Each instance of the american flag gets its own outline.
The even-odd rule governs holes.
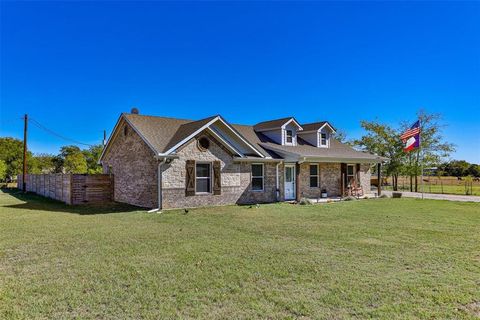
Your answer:
[[[402,134],[400,138],[402,139],[403,143],[405,143],[404,151],[406,152],[414,150],[416,148],[420,147],[420,133],[421,131],[420,126],[420,122],[418,119],[411,127]]]
[[[418,120],[411,126],[411,127],[402,134],[400,138],[403,140],[405,140],[420,133],[420,124]]]

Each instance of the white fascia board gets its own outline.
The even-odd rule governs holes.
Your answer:
[[[164,153],[159,153],[160,156],[168,155],[169,154],[176,150],[179,147],[190,140],[192,138],[202,131],[208,127],[220,118],[217,116],[206,124],[182,140]]]
[[[220,121],[238,137],[254,151],[260,156],[263,158],[266,157],[263,155],[255,148],[242,137],[229,125],[219,116],[216,116],[216,117],[200,128],[190,135],[185,138],[174,146],[165,152],[164,153],[160,153],[157,155],[162,156],[163,156],[171,154],[173,152],[179,147],[204,130],[217,121]]]
[[[227,122],[223,120],[223,118],[219,116],[218,119],[228,128],[243,142],[248,146],[260,156],[263,158],[265,158],[265,156],[260,152],[252,145],[239,134],[237,132],[234,128],[230,126]]]
[[[206,129],[213,135],[226,146],[229,150],[243,158],[246,157],[232,145],[220,136],[216,131],[209,127]]]
[[[333,133],[334,133],[336,132],[332,126],[327,122],[323,125],[321,125],[323,126],[319,128],[318,131],[319,132],[326,126],[328,126]]]
[[[286,122],[286,123],[282,125],[282,129],[285,129],[287,125],[291,123],[291,122],[295,122],[294,123],[299,129],[299,131],[302,131],[303,129],[299,123],[293,118],[292,118]]]

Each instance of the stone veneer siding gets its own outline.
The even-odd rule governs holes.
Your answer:
[[[157,165],[158,161],[154,158],[154,153],[135,131],[124,121],[119,124],[119,129],[111,144],[109,149],[102,162],[104,173],[109,173],[110,166],[114,177],[114,201],[125,203],[142,207],[153,208],[158,207],[157,178]],[[127,126],[127,135],[124,135],[124,127]]]
[[[360,183],[363,189],[364,193],[364,194],[368,194],[372,193],[371,190],[371,164],[361,164],[360,167]]]
[[[276,201],[275,178],[276,163],[264,163],[264,191],[251,191],[251,162],[234,162],[232,154],[213,138],[207,135],[211,142],[208,150],[201,151],[197,145],[197,139],[203,134],[188,142],[177,151],[178,159],[174,159],[171,163],[162,165],[162,203],[164,209],[175,208],[194,207],[233,204],[240,204],[272,202]],[[191,160],[209,162],[220,161],[221,165],[221,195],[205,194],[190,196],[186,196],[185,192],[186,184],[186,160]],[[283,185],[283,169],[279,168],[280,185]],[[283,191],[281,190],[280,200],[283,198]]]

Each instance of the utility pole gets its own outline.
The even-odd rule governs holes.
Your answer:
[[[26,182],[27,162],[27,140],[28,120],[28,116],[26,113],[24,116],[24,137],[23,160],[23,165],[22,184],[22,188],[23,192],[26,192]]]

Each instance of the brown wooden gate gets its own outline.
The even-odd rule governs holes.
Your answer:
[[[105,203],[113,200],[113,176],[108,174],[83,175],[77,174],[72,175],[71,203],[74,204],[99,203]]]

